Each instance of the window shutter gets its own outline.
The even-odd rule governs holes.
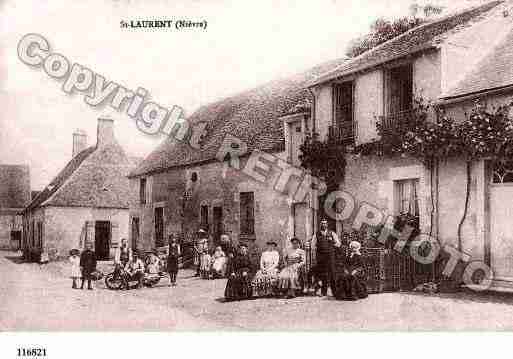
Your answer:
[[[86,242],[90,241],[93,245],[93,249],[94,248],[95,230],[95,222],[93,221],[86,221],[85,226],[86,227],[84,243],[82,243],[82,248],[84,248]]]

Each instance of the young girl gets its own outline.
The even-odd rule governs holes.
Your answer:
[[[70,252],[70,256],[69,260],[71,264],[71,269],[72,287],[73,289],[77,289],[77,279],[81,277],[80,260],[79,254],[80,254],[79,250],[73,248]]]
[[[159,273],[160,265],[160,260],[156,254],[157,253],[151,253],[150,256],[149,262],[146,269],[148,274],[152,275],[156,275]]]
[[[209,254],[208,249],[201,254],[200,259],[200,277],[203,279],[210,279],[211,272],[212,256]]]
[[[215,278],[220,277],[224,277],[226,269],[226,263],[227,259],[225,254],[220,245],[215,250],[212,260],[212,277]]]

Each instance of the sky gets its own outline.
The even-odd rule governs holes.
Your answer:
[[[16,49],[21,38],[28,33],[40,34],[49,41],[52,52],[60,53],[72,63],[78,63],[131,90],[141,87],[149,91],[148,99],[170,109],[175,105],[182,107],[187,115],[203,105],[277,78],[293,74],[326,61],[342,57],[350,40],[367,32],[372,21],[381,16],[391,18],[407,15],[413,0],[305,1],[233,1],[207,0],[171,1],[99,0],[72,2],[61,0],[0,0],[0,164],[27,164],[30,168],[32,190],[39,190],[46,186],[71,158],[72,134],[76,128],[87,132],[89,145],[96,144],[96,125],[98,116],[114,118],[116,138],[129,154],[143,158],[164,139],[162,135],[147,135],[138,130],[133,119],[106,106],[98,108],[87,105],[81,92],[69,95],[62,91],[62,81],[51,78],[40,68],[31,68],[18,59]],[[121,29],[120,21],[155,19],[207,21],[207,29]],[[478,0],[440,0],[429,2],[446,6],[448,11],[483,3]]]

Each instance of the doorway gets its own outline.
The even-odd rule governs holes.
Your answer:
[[[137,217],[133,217],[132,220],[132,235],[131,242],[132,240],[131,246],[132,250],[137,250],[138,243],[139,241],[140,229],[140,225],[139,218]]]
[[[310,239],[310,233],[308,233],[307,224],[308,220],[307,215],[308,217],[308,210],[307,212],[308,207],[306,203],[296,203],[293,205],[294,221],[294,237],[298,238],[302,243],[306,243],[306,241]]]
[[[111,228],[111,221],[95,221],[95,252],[97,260],[108,260],[110,256]]]
[[[213,207],[213,229],[214,243],[218,244],[220,241],[220,237],[223,233],[223,211],[222,207]]]
[[[489,191],[489,203],[490,209],[489,213],[490,223],[490,250],[491,268],[494,274],[494,278],[510,281],[513,281],[513,223],[512,219],[513,217],[513,165],[503,166],[498,165],[492,169],[492,176]]]

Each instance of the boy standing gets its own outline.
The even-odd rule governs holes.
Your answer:
[[[85,245],[85,249],[82,253],[80,257],[80,267],[82,272],[82,276],[81,289],[84,289],[84,284],[87,279],[88,285],[88,290],[92,290],[92,274],[96,269],[97,262],[96,260],[95,253],[92,249],[92,245],[89,241]]]

